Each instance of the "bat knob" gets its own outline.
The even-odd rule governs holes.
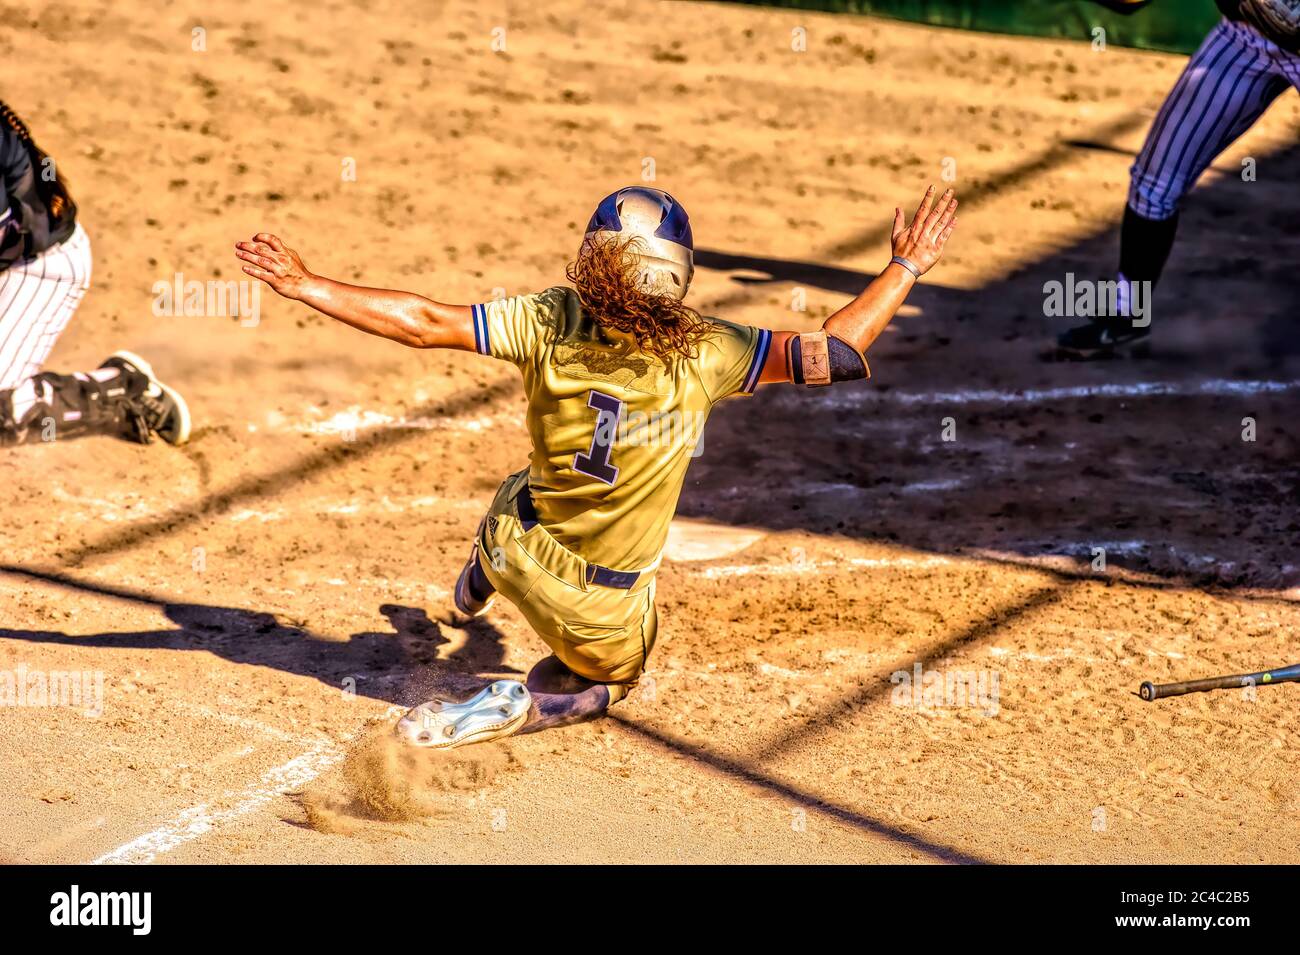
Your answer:
[[[1151,701],[1155,699],[1156,695],[1154,685],[1149,681],[1142,683],[1139,690],[1139,696],[1145,701]]]

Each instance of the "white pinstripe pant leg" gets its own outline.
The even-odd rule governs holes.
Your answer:
[[[1274,99],[1295,82],[1297,71],[1285,72],[1278,57],[1290,57],[1248,26],[1224,20],[1212,30],[1188,64],[1159,111],[1142,150],[1132,168],[1129,204],[1142,217],[1159,221],[1173,217],[1180,202],[1213,160],[1257,120]]]
[[[72,236],[60,244],[29,260],[17,263],[0,273],[0,390],[11,389],[37,373],[90,286],[92,259],[89,238],[79,223]]]

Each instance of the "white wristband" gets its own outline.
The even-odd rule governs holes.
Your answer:
[[[907,259],[903,257],[895,255],[890,260],[891,264],[897,263],[912,273],[918,280],[923,275],[918,267]]]

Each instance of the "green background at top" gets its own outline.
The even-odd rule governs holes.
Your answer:
[[[1107,44],[1188,53],[1193,52],[1220,16],[1214,0],[1159,0],[1131,15],[1118,14],[1088,0],[736,0],[741,3],[853,13],[870,13],[935,25],[994,32],[1091,41],[1093,27],[1104,27]]]

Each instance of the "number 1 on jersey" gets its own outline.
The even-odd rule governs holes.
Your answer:
[[[624,402],[614,397],[594,390],[589,392],[587,405],[598,412],[591,445],[586,453],[579,452],[575,455],[573,467],[577,471],[611,485],[615,483],[620,470],[610,463],[613,442],[622,413]]]

